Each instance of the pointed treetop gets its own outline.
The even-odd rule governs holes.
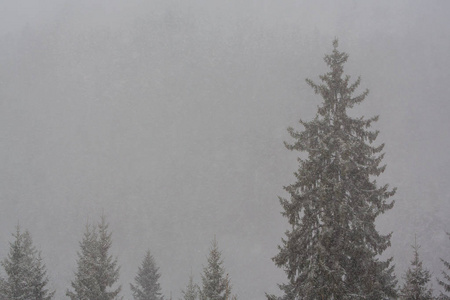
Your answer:
[[[203,268],[203,274],[201,275],[202,281],[202,288],[200,292],[200,300],[227,300],[228,294],[229,296],[232,288],[228,276],[225,276],[225,270],[223,266],[223,261],[221,257],[221,253],[218,247],[218,243],[215,236],[211,244],[209,256],[207,258],[208,265]]]
[[[193,274],[191,269],[191,273],[189,277],[189,281],[186,287],[186,289],[181,291],[181,292],[183,296],[183,300],[197,300],[199,295],[198,291],[199,289],[199,287],[194,283],[194,279]]]
[[[340,78],[343,73],[343,65],[348,59],[348,54],[344,52],[340,52],[337,48],[338,48],[338,41],[336,38],[333,42],[333,50],[331,54],[329,54],[325,55],[324,60],[326,63],[332,70],[333,71],[329,73],[330,76],[331,74],[334,79]]]
[[[332,43],[335,50],[338,46],[338,38],[335,38]]]
[[[13,242],[10,242],[10,250],[7,256],[1,263],[5,271],[6,278],[0,278],[0,299],[37,299],[48,300],[52,299],[54,295],[54,291],[49,291],[47,287],[49,280],[47,274],[46,268],[44,264],[40,253],[33,244],[31,234],[26,230],[22,233],[19,225],[16,225],[16,232],[11,235],[15,238]]]
[[[108,230],[108,224],[103,214],[101,220],[97,225],[86,224],[82,240],[79,243],[80,249],[78,253],[77,268],[75,275],[75,279],[71,283],[73,290],[67,290],[66,294],[71,300],[86,299],[94,299],[111,300],[120,299],[119,294],[122,286],[114,287],[118,281],[120,268],[117,262],[117,258],[115,258],[109,253],[112,243],[111,234]]]
[[[139,300],[163,300],[164,298],[161,293],[161,288],[159,282],[158,282],[161,275],[159,273],[159,268],[157,267],[153,257],[151,254],[150,250],[147,250],[144,259],[138,269],[138,272],[135,278],[135,284],[130,284],[134,299]]]
[[[405,272],[404,276],[405,282],[400,291],[400,298],[405,300],[410,299],[425,300],[429,300],[433,299],[432,295],[432,291],[429,283],[431,278],[431,275],[429,271],[423,267],[422,262],[419,258],[419,253],[420,245],[417,244],[416,235],[415,238],[414,245],[412,245],[413,251],[414,253],[410,268]]]

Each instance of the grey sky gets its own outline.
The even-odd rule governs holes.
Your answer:
[[[163,292],[177,299],[192,270],[198,284],[211,240],[216,234],[235,293],[242,299],[263,299],[264,292],[277,293],[277,284],[285,280],[283,272],[275,267],[270,258],[275,255],[286,225],[276,196],[285,196],[282,187],[294,181],[297,154],[284,149],[288,126],[298,127],[298,119],[311,119],[320,100],[304,82],[306,77],[316,80],[326,70],[322,57],[331,50],[331,41],[338,36],[341,49],[351,54],[345,71],[353,77],[362,76],[361,89],[370,88],[370,94],[365,103],[355,109],[355,114],[380,115],[378,143],[385,142],[387,171],[378,181],[397,186],[396,207],[378,220],[382,232],[394,231],[392,246],[386,253],[394,256],[397,274],[401,275],[412,255],[410,246],[416,233],[425,265],[437,276],[440,272],[439,257],[448,258],[449,205],[450,89],[450,25],[447,14],[450,4],[446,1],[270,1],[143,0],[17,1],[2,0],[0,13],[0,130],[2,171],[0,175],[0,258],[6,254],[14,227],[18,222],[29,230],[42,252],[59,300],[63,299],[75,269],[76,252],[86,221],[96,222],[104,211],[113,232],[113,253],[118,255],[124,296],[130,298],[129,286],[146,251],[150,249],[160,269]]]

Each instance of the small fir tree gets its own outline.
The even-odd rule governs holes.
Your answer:
[[[438,279],[438,284],[441,285],[446,293],[450,293],[450,273],[447,273],[448,272],[450,272],[450,262],[447,261],[441,258],[441,260],[444,266],[444,269],[442,272],[443,279]],[[450,296],[448,296],[441,292],[440,299],[450,299]],[[447,233],[447,234],[450,239],[450,233]],[[447,272],[445,270],[448,270]]]
[[[181,300],[197,300],[198,298],[198,286],[194,283],[194,279],[192,273],[191,274],[189,277],[189,281],[187,285],[185,290],[182,290],[183,299]]]
[[[158,272],[159,268],[156,265],[154,259],[151,254],[149,250],[148,250],[135,278],[135,285],[129,284],[131,289],[135,300],[163,300],[164,298],[161,293],[161,288],[159,282],[158,282],[161,275]]]
[[[111,289],[118,280],[119,276],[120,269],[118,266],[117,258],[115,258],[108,253],[112,245],[112,234],[108,230],[108,222],[107,224],[106,219],[102,214],[101,221],[98,225],[98,230],[99,234],[98,241],[98,260],[99,262],[97,270],[97,281],[100,287],[101,298],[97,298],[100,300],[109,300],[116,299],[121,290],[121,286],[114,289]]]
[[[2,265],[5,271],[7,277],[2,287],[3,288],[1,292],[4,298],[11,299],[23,299],[28,297],[31,293],[31,278],[30,269],[31,259],[25,249],[25,238],[24,234],[20,232],[20,227],[17,225],[15,234],[13,234],[14,240],[10,245],[10,250],[6,259],[2,260]]]
[[[49,280],[47,275],[47,271],[40,252],[38,252],[35,261],[33,271],[33,287],[32,291],[33,297],[32,299],[41,300],[49,300],[53,298],[55,291],[50,291],[47,287]]]
[[[298,132],[288,127],[288,131],[294,140],[293,144],[286,144],[287,149],[305,153],[307,157],[298,159],[299,167],[295,174],[296,182],[284,188],[290,195],[290,199],[279,198],[283,209],[282,215],[287,218],[290,228],[287,232],[278,253],[273,259],[276,265],[284,269],[289,282],[280,285],[283,295],[281,299],[291,300],[308,299],[371,299],[376,300],[396,297],[396,281],[391,264],[392,258],[382,262],[379,257],[390,244],[391,234],[380,235],[375,228],[375,218],[393,207],[393,203],[387,200],[396,193],[386,185],[379,187],[375,179],[385,170],[385,166],[381,165],[383,145],[372,146],[379,132],[367,130],[378,118],[351,117],[347,111],[365,99],[368,94],[368,90],[357,96],[353,95],[360,83],[360,77],[354,83],[350,83],[350,76],[344,74],[343,67],[348,58],[347,54],[338,50],[338,43],[335,39],[332,53],[324,59],[330,70],[320,77],[322,83],[317,84],[307,78],[307,82],[323,99],[314,119],[308,122],[300,120],[305,130]],[[274,295],[268,299],[277,299]]]
[[[429,287],[431,276],[429,271],[422,266],[422,262],[419,258],[419,253],[418,251],[420,247],[416,242],[412,247],[414,252],[414,256],[411,262],[411,266],[406,272],[404,277],[405,281],[403,286],[400,291],[400,298],[403,300],[431,300],[433,299],[431,286]]]
[[[7,257],[2,262],[7,278],[1,280],[0,289],[0,299],[19,300],[49,300],[53,298],[55,291],[49,291],[47,287],[49,280],[46,273],[46,269],[42,259],[41,254],[33,245],[32,238],[28,231],[22,233],[17,225],[16,232],[13,236],[15,238],[14,242],[10,243],[10,251]]]
[[[77,271],[75,274],[75,280],[70,283],[74,291],[67,290],[66,296],[73,300],[90,299],[88,300],[94,299],[99,296],[99,288],[94,277],[96,265],[97,265],[97,234],[95,226],[86,225],[82,240],[80,243],[80,252],[78,252]]]
[[[75,274],[75,279],[70,283],[74,291],[67,290],[66,295],[72,300],[109,300],[120,299],[118,296],[121,290],[120,286],[112,290],[112,288],[119,278],[119,268],[117,265],[117,259],[115,259],[108,253],[112,243],[111,235],[108,231],[108,225],[103,215],[98,226],[91,226],[87,224],[82,241],[80,243],[80,252],[78,252],[77,271]]]
[[[208,263],[206,267],[204,267],[202,277],[202,288],[200,291],[200,300],[229,300],[231,292],[231,288],[230,281],[227,274],[225,277],[225,271],[223,266],[223,261],[221,258],[221,253],[218,248],[218,244],[216,239],[214,236],[210,250],[209,256],[207,260]]]

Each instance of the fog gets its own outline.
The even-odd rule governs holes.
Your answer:
[[[282,141],[291,141],[286,129],[289,125],[299,129],[298,119],[311,120],[321,100],[305,83],[305,77],[318,81],[318,75],[328,71],[322,57],[332,50],[331,42],[337,36],[341,49],[350,55],[345,72],[353,77],[362,76],[361,90],[368,88],[370,93],[366,101],[351,112],[357,115],[381,115],[374,128],[381,130],[376,143],[385,143],[387,169],[378,181],[398,188],[395,207],[377,220],[378,228],[383,233],[393,232],[392,245],[385,254],[393,257],[399,281],[412,256],[411,245],[416,234],[424,265],[433,272],[433,287],[439,289],[435,279],[441,272],[440,256],[448,260],[450,243],[445,233],[450,230],[450,161],[448,153],[450,146],[450,26],[448,1],[362,1],[176,0],[83,0],[79,1],[35,0],[2,0],[0,14],[0,202],[0,258],[6,257],[16,224],[29,229],[37,246],[42,252],[57,299],[66,299],[65,293],[75,275],[77,254],[85,223],[96,223],[102,214],[106,216],[113,234],[112,254],[117,255],[121,270],[120,281],[125,299],[132,299],[129,287],[147,250],[151,251],[162,275],[160,281],[164,295],[178,300],[191,272],[198,284],[211,241],[216,235],[226,269],[238,298],[249,300],[264,299],[264,292],[280,294],[276,284],[286,281],[285,274],[271,262],[287,226],[277,196],[286,196],[283,187],[293,182],[299,154],[286,150]]]

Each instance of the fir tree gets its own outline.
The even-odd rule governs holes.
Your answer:
[[[97,270],[97,282],[99,283],[100,289],[101,297],[96,299],[103,300],[109,300],[116,299],[121,290],[120,286],[112,290],[109,289],[118,281],[120,268],[117,265],[117,259],[108,253],[112,244],[112,234],[108,230],[108,225],[104,216],[102,216],[101,221],[98,225],[99,236],[98,243],[98,252],[99,256],[98,258],[99,262]]]
[[[431,287],[430,289],[429,284],[431,277],[430,272],[422,267],[422,262],[419,258],[419,254],[418,251],[420,247],[416,242],[412,247],[414,252],[414,257],[411,262],[411,266],[406,272],[404,277],[405,281],[403,286],[400,291],[400,298],[403,300],[431,300],[433,299]]]
[[[194,282],[192,273],[189,277],[189,281],[187,287],[186,285],[186,290],[182,290],[183,298],[183,300],[197,300],[198,298],[198,287]]]
[[[52,299],[55,293],[54,291],[50,291],[46,287],[49,281],[47,274],[46,268],[40,253],[39,251],[35,260],[33,271],[33,287],[32,291],[33,297],[32,299],[41,300],[48,300]]]
[[[442,286],[444,288],[445,292],[450,293],[450,274],[443,270],[442,272],[443,278],[443,280],[438,279],[438,284]],[[450,262],[447,261],[441,258],[441,260],[446,270],[450,270]],[[450,299],[450,297],[441,292],[440,300],[441,299]],[[449,237],[450,239],[450,233],[446,233]]]
[[[117,281],[119,277],[119,268],[117,265],[117,259],[115,259],[108,253],[112,243],[111,235],[108,231],[108,225],[102,215],[101,222],[96,226],[86,225],[86,229],[82,240],[80,243],[80,252],[78,252],[77,270],[74,281],[71,284],[73,291],[67,290],[66,295],[72,300],[110,300],[119,299],[118,295],[122,287],[120,287],[110,290]]]
[[[135,300],[163,300],[164,298],[161,294],[161,290],[159,282],[160,275],[158,272],[159,268],[157,268],[154,260],[149,250],[148,250],[142,263],[138,270],[137,276],[135,277],[135,281],[136,285],[130,284],[131,289]]]
[[[80,252],[78,252],[77,271],[75,274],[75,280],[71,284],[74,291],[67,291],[66,295],[73,300],[87,299],[92,300],[100,294],[95,277],[94,279],[95,270],[97,263],[97,234],[95,226],[86,225],[82,241],[80,243]]]
[[[48,290],[47,285],[49,280],[46,274],[46,269],[41,257],[41,253],[33,246],[32,238],[28,231],[22,233],[17,225],[16,232],[13,236],[15,238],[14,242],[10,243],[10,251],[6,259],[2,261],[2,265],[8,278],[1,280],[0,289],[0,299],[19,300],[49,300],[53,298],[55,292]]]
[[[202,288],[200,291],[200,300],[228,300],[230,296],[231,292],[231,286],[229,280],[228,275],[225,276],[225,271],[223,267],[223,261],[221,258],[221,253],[218,248],[218,244],[215,236],[210,249],[209,256],[207,260],[208,264],[203,270],[202,279]]]
[[[276,265],[284,269],[287,275],[288,283],[279,285],[284,294],[281,299],[297,300],[302,299],[385,299],[396,296],[396,281],[391,264],[392,258],[382,262],[379,257],[390,244],[391,234],[380,236],[375,227],[375,218],[393,207],[393,202],[388,202],[388,198],[395,194],[395,189],[389,190],[388,184],[380,187],[374,179],[385,170],[385,166],[380,166],[383,156],[382,151],[384,144],[372,146],[379,132],[367,130],[378,118],[351,117],[346,112],[354,106],[362,102],[368,94],[368,89],[358,96],[352,96],[360,83],[360,77],[354,83],[350,83],[350,76],[344,76],[343,67],[348,58],[346,53],[338,51],[338,43],[335,39],[332,53],[323,58],[331,71],[319,77],[323,83],[317,84],[308,79],[306,81],[323,100],[314,119],[308,122],[300,120],[305,130],[298,132],[288,127],[288,131],[295,141],[292,145],[284,143],[289,150],[295,150],[305,153],[306,157],[298,159],[299,167],[295,174],[296,182],[284,188],[290,195],[290,199],[279,198],[283,209],[282,215],[286,217],[290,225],[277,255],[273,258]],[[274,295],[268,299],[277,299]]]

